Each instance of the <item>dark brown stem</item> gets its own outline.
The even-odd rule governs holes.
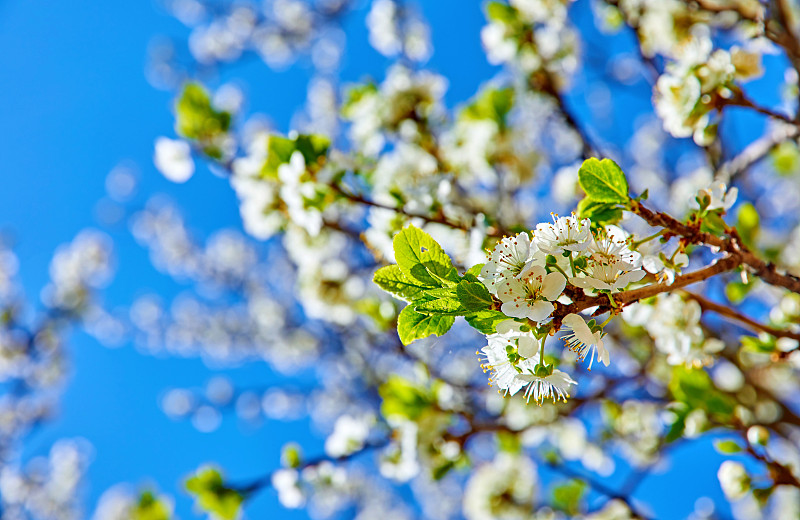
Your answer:
[[[570,294],[573,301],[570,305],[557,305],[556,309],[553,314],[553,320],[554,330],[561,326],[561,322],[566,315],[573,313],[577,313],[592,307],[598,307],[595,316],[609,311],[616,312],[625,306],[656,295],[661,293],[668,292],[699,282],[733,269],[739,265],[740,259],[735,255],[729,255],[702,269],[676,277],[671,285],[656,283],[635,289],[618,293],[613,295],[614,307],[610,305],[609,296],[605,294],[594,296],[587,296],[578,291],[574,291]]]
[[[784,122],[790,125],[797,125],[797,122],[789,116],[757,104],[739,92],[734,98],[728,100],[723,104],[726,106],[735,106],[752,109],[756,112]]]
[[[410,218],[417,218],[426,222],[440,224],[454,229],[458,229],[467,232],[472,228],[468,225],[452,221],[441,214],[433,215],[424,215],[411,213],[400,207],[387,205],[376,202],[366,198],[361,195],[350,192],[343,189],[337,184],[331,183],[329,186],[338,194],[349,201],[371,207],[389,210],[406,216]]]
[[[720,315],[748,326],[752,330],[759,332],[765,332],[777,338],[784,337],[794,339],[800,341],[800,334],[786,330],[782,330],[771,327],[758,322],[746,316],[731,308],[712,301],[698,294],[687,291],[683,291],[688,297],[696,301],[700,306],[702,310],[714,312]]]
[[[791,274],[781,271],[773,264],[760,259],[742,244],[735,229],[730,230],[730,237],[724,238],[700,231],[698,227],[689,226],[662,212],[655,212],[645,207],[638,201],[632,201],[630,210],[639,216],[652,226],[664,228],[673,235],[682,237],[683,241],[694,244],[703,244],[734,255],[753,273],[769,284],[783,287],[793,292],[800,294],[800,278]]]

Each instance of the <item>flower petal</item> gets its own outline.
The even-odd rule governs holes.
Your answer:
[[[522,318],[526,318],[528,315],[528,309],[527,305],[521,305],[519,302],[509,301],[502,304],[501,311],[506,315],[511,317]]]
[[[551,272],[545,277],[542,286],[542,295],[548,300],[552,301],[558,298],[564,290],[566,283],[566,279],[560,272]]]
[[[537,341],[532,337],[528,335],[523,336],[519,337],[518,348],[518,354],[523,357],[530,358],[536,355],[538,348]]]
[[[539,300],[528,307],[526,316],[533,321],[538,322],[547,318],[554,310],[554,305],[547,301]]]

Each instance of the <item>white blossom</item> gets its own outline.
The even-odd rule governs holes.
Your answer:
[[[299,475],[298,471],[292,468],[283,468],[274,472],[271,479],[272,485],[277,492],[280,503],[285,507],[291,509],[302,508],[306,501],[306,497],[300,485]]]
[[[534,263],[543,263],[544,256],[530,239],[527,233],[523,232],[513,237],[507,237],[501,240],[493,249],[490,259],[481,270],[481,279],[491,293],[496,295],[499,284],[507,279],[512,279],[517,277],[528,267]]]
[[[497,296],[503,303],[501,307],[502,312],[508,316],[519,318],[527,318],[535,322],[541,322],[551,315],[554,309],[553,301],[559,298],[565,287],[566,283],[565,277],[559,272],[547,273],[544,267],[537,265],[531,265],[521,272],[518,277],[503,280],[498,287]]]
[[[157,169],[168,179],[177,183],[184,183],[193,175],[195,168],[191,153],[191,147],[187,142],[180,140],[175,140],[164,137],[159,137],[155,143],[155,147],[154,162]]]
[[[484,356],[485,361],[481,366],[485,372],[491,372],[490,385],[495,384],[504,394],[513,395],[529,383],[521,377],[523,373],[535,370],[535,365],[526,358],[531,358],[536,355],[537,340],[529,333],[521,333],[515,334],[509,332],[487,335],[488,345],[480,349]]]
[[[727,498],[734,500],[742,498],[747,494],[750,488],[750,479],[744,467],[741,463],[729,460],[725,460],[721,465],[717,474],[721,487]]]
[[[641,254],[636,251],[632,251],[629,246],[627,241],[628,237],[627,233],[617,226],[610,225],[605,227],[605,232],[603,238],[594,238],[589,244],[584,254],[589,256],[590,262],[606,264],[614,264],[618,262],[623,262],[629,265],[629,269],[637,267],[641,264]]]
[[[561,322],[571,330],[570,333],[566,334],[563,338],[569,349],[578,354],[578,360],[583,361],[588,355],[589,359],[589,371],[595,357],[607,367],[610,360],[608,350],[604,347],[601,331],[593,332],[586,323],[583,318],[576,314],[568,314]]]
[[[591,263],[588,267],[588,273],[584,276],[570,278],[570,283],[581,288],[598,291],[606,290],[611,292],[624,290],[629,284],[641,280],[646,274],[644,270],[640,269],[630,270],[632,266],[626,262],[618,261],[612,264],[600,263]]]
[[[532,507],[532,502],[536,495],[537,483],[537,475],[535,467],[528,457],[506,453],[499,453],[493,461],[477,468],[467,483],[464,493],[463,512],[467,520],[509,520],[513,518],[527,517]]]
[[[646,271],[655,275],[660,283],[665,283],[668,285],[672,285],[675,279],[676,273],[680,273],[680,269],[688,265],[689,261],[689,256],[682,252],[678,252],[669,259],[654,255],[645,256],[642,261],[642,266]]]
[[[704,201],[708,201],[706,208],[708,211],[721,210],[726,211],[730,209],[736,201],[738,194],[738,189],[735,187],[728,189],[725,183],[719,182],[715,182],[708,187],[700,190],[697,194],[697,199]],[[695,199],[691,205],[694,207],[699,207]]]
[[[365,442],[369,434],[370,427],[374,419],[372,416],[368,415],[357,417],[350,415],[343,415],[338,418],[334,426],[334,430],[326,440],[325,445],[325,452],[332,457],[340,457],[348,455],[363,448]]]
[[[591,223],[589,219],[578,220],[576,216],[573,214],[566,217],[559,217],[553,216],[554,224],[541,223],[536,226],[533,240],[540,250],[555,256],[562,254],[566,251],[575,252],[584,251],[589,245]]]
[[[379,467],[380,475],[400,482],[406,482],[419,474],[421,467],[418,459],[417,446],[419,429],[416,423],[409,421],[404,421],[398,425],[394,425],[395,431],[399,432],[399,440],[391,444],[382,455]]]
[[[278,167],[278,176],[282,183],[280,190],[281,198],[286,204],[291,221],[304,229],[312,236],[316,236],[320,233],[323,223],[322,215],[319,209],[309,206],[308,201],[314,198],[316,189],[315,183],[308,181],[302,181],[301,178],[306,171],[305,159],[300,151],[295,151],[292,155],[289,163],[284,163]]]
[[[539,376],[533,373],[522,374],[520,378],[527,382],[528,386],[523,395],[529,402],[532,396],[534,401],[541,405],[545,399],[551,399],[554,401],[561,400],[565,402],[570,396],[570,386],[578,384],[567,374],[557,369],[553,369],[551,374]]]

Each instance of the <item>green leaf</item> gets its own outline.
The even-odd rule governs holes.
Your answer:
[[[770,153],[774,169],[779,174],[785,176],[795,174],[800,166],[800,151],[796,142],[790,141],[784,141]]]
[[[206,466],[199,469],[196,474],[186,480],[185,485],[187,491],[195,497],[196,505],[203,510],[210,513],[216,518],[224,520],[233,520],[238,517],[244,498],[239,492],[225,485],[221,474],[216,468]]]
[[[492,310],[486,310],[465,316],[465,318],[469,325],[476,329],[484,334],[491,334],[496,333],[496,326],[501,322],[511,319],[500,311]]]
[[[477,281],[477,278],[480,274],[482,270],[485,265],[485,263],[482,263],[475,265],[468,269],[465,274],[465,278],[469,275],[475,278],[473,281]]]
[[[282,164],[289,163],[294,152],[298,151],[302,154],[307,166],[317,163],[326,156],[330,145],[330,140],[326,137],[321,135],[305,134],[299,135],[293,139],[274,134],[269,136],[267,148],[267,158],[261,173],[263,177],[276,179],[278,175],[278,169]]]
[[[517,433],[504,431],[497,431],[496,438],[499,451],[514,454],[519,454],[522,450],[522,443]]]
[[[344,117],[349,118],[353,116],[353,107],[364,98],[375,94],[378,92],[378,88],[376,84],[372,82],[366,82],[368,83],[352,86],[346,89],[344,101],[342,105],[342,113]]]
[[[453,266],[451,260],[438,243],[428,234],[412,225],[399,232],[393,239],[393,245],[397,264],[405,275],[426,284],[435,286],[446,285],[455,285],[460,280],[456,270]]]
[[[702,219],[701,230],[702,231],[718,235],[722,235],[725,231],[727,226],[722,217],[717,210],[715,210],[706,214]]]
[[[743,283],[740,281],[733,281],[728,283],[725,287],[725,294],[729,301],[734,304],[738,304],[742,302],[756,285],[752,280],[747,283]]]
[[[513,23],[516,19],[516,10],[512,7],[502,2],[496,1],[492,1],[487,4],[487,16],[489,20],[508,23]]]
[[[385,383],[380,386],[379,393],[382,399],[381,412],[386,419],[395,416],[401,416],[413,421],[420,417],[431,405],[433,401],[432,396],[423,388],[400,376],[393,375],[389,377]]]
[[[672,423],[665,437],[665,441],[669,443],[673,442],[681,438],[686,428],[686,420],[691,409],[683,403],[675,403],[671,406],[671,410],[675,415],[675,419]]]
[[[294,141],[288,138],[277,135],[270,135],[268,139],[267,150],[267,158],[262,170],[262,177],[278,179],[278,169],[281,164],[290,162],[291,156],[295,149]]]
[[[493,300],[491,295],[482,282],[475,282],[463,280],[457,285],[457,294],[462,306],[466,309],[473,312],[484,310],[489,308],[493,305]]]
[[[706,411],[717,422],[727,423],[732,419],[736,401],[731,397],[719,391],[713,384],[708,374],[702,369],[689,369],[683,366],[677,366],[673,370],[671,379],[669,383],[669,389],[676,401],[683,402],[691,409],[700,409]]]
[[[323,135],[309,134],[299,134],[295,140],[295,149],[301,152],[305,160],[306,164],[312,164],[318,162],[321,158],[326,156],[331,144],[329,138]]]
[[[433,468],[432,472],[432,476],[433,480],[437,481],[443,479],[455,466],[457,461],[449,460],[445,460],[443,463]]]
[[[437,315],[464,316],[470,312],[461,305],[461,303],[458,299],[450,297],[445,298],[423,299],[415,301],[413,305],[415,311],[422,314]]]
[[[580,168],[578,174],[580,186],[589,198],[598,202],[626,204],[629,200],[628,185],[624,173],[616,163],[609,159],[599,160],[595,158],[585,160]]]
[[[588,487],[586,483],[580,480],[573,479],[554,487],[552,493],[553,499],[552,503],[555,508],[565,512],[569,515],[576,515],[582,509],[581,504],[584,494]]]
[[[301,465],[303,460],[302,451],[300,445],[294,442],[289,442],[282,447],[281,454],[281,463],[284,467],[291,468],[299,468]]]
[[[732,440],[715,440],[714,445],[715,449],[720,453],[725,454],[731,454],[738,453],[742,451],[742,447],[736,442]]]
[[[578,203],[577,210],[578,216],[581,220],[587,218],[591,220],[592,228],[603,228],[607,225],[618,223],[623,217],[622,209],[615,203],[611,203],[599,202],[589,198],[584,198]]]
[[[401,342],[406,346],[415,340],[434,335],[441,336],[451,328],[454,322],[454,316],[436,315],[428,315],[417,312],[413,309],[413,305],[407,305],[401,312],[398,317],[398,332]]]
[[[171,516],[170,508],[151,491],[143,491],[140,495],[136,505],[131,512],[131,520],[169,520]]]
[[[396,264],[379,268],[372,279],[379,287],[399,298],[409,302],[422,295],[423,292],[430,287],[406,276]]]
[[[737,221],[736,228],[745,245],[751,248],[754,246],[755,239],[759,230],[760,222],[760,218],[758,212],[752,203],[747,202],[739,206],[737,217]]]
[[[207,141],[229,130],[231,122],[231,113],[215,110],[212,105],[210,95],[202,84],[195,82],[185,84],[175,103],[176,120],[175,129],[178,134],[189,139]],[[214,150],[210,150],[211,156]]]
[[[487,87],[481,92],[472,103],[464,108],[461,114],[465,119],[476,120],[492,120],[496,122],[500,128],[504,128],[506,125],[507,116],[512,108],[514,99],[514,91],[511,87],[503,88]]]

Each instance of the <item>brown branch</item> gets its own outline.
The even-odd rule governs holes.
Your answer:
[[[656,283],[635,289],[625,291],[612,295],[614,302],[612,307],[609,295],[587,296],[580,291],[571,291],[568,295],[574,301],[568,305],[556,303],[556,308],[553,314],[554,331],[559,328],[564,317],[572,313],[578,313],[593,306],[599,309],[593,314],[598,315],[609,311],[616,312],[623,307],[658,294],[675,290],[707,279],[733,269],[739,265],[741,261],[737,255],[731,254],[706,267],[683,275],[677,276],[671,285]]]
[[[563,97],[556,86],[553,76],[549,71],[543,69],[531,75],[528,82],[532,89],[546,94],[552,98],[566,123],[578,136],[581,142],[582,150],[582,158],[587,159],[596,156],[595,147],[586,133],[568,107]]]
[[[798,123],[789,116],[757,104],[745,96],[739,91],[733,98],[724,102],[724,106],[731,106],[747,108],[754,110],[756,112],[781,121],[787,124],[795,126]]]
[[[783,30],[782,38],[773,40],[784,48],[788,59],[792,64],[796,71],[800,74],[800,42],[793,30],[790,18],[791,14],[791,8],[786,2],[786,0],[775,0],[776,8],[775,14],[778,22]],[[797,115],[800,116],[800,111]]]
[[[753,457],[766,465],[771,479],[772,479],[774,486],[786,484],[800,489],[800,481],[794,475],[791,469],[772,459],[765,454],[757,451],[748,443],[746,434],[742,434],[745,444],[747,453]]]
[[[793,292],[800,294],[800,278],[791,274],[779,271],[778,267],[759,258],[745,247],[734,228],[729,231],[730,237],[722,238],[712,234],[700,231],[699,227],[689,226],[662,212],[655,212],[645,207],[638,201],[633,200],[631,204],[631,211],[639,216],[652,226],[666,228],[668,235],[680,236],[685,243],[703,244],[734,255],[753,273],[769,284],[783,287]]]
[[[681,291],[686,295],[698,303],[703,311],[711,311],[748,326],[752,330],[759,332],[764,332],[777,338],[784,337],[794,339],[800,341],[800,334],[785,330],[777,329],[763,324],[746,316],[731,308],[712,301],[698,294],[687,291]]]
[[[717,170],[715,174],[715,179],[728,184],[752,166],[761,160],[782,143],[790,139],[797,138],[800,133],[800,129],[796,126],[790,126],[780,125],[780,127],[775,129],[771,134],[764,136],[746,146],[740,153],[731,159],[723,163]]]
[[[410,218],[417,218],[426,222],[440,224],[451,228],[469,232],[472,228],[468,225],[459,223],[446,218],[443,214],[429,215],[423,215],[409,212],[401,207],[382,204],[368,199],[361,195],[350,192],[343,189],[338,185],[331,183],[329,185],[336,193],[349,201],[371,207],[389,210],[401,214]]]

